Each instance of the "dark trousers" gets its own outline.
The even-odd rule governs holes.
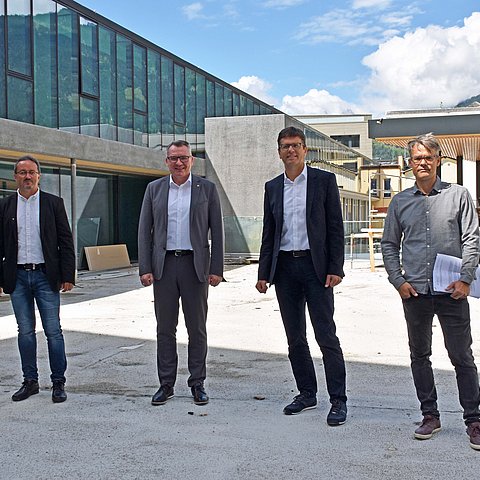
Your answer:
[[[288,342],[289,358],[299,393],[317,394],[317,383],[315,370],[308,344],[306,334],[306,321],[305,306],[307,305],[316,340],[322,352],[327,388],[331,401],[337,399],[346,401],[346,375],[344,359],[333,318],[334,309],[333,288],[326,288],[317,277],[310,255],[298,258],[284,254],[279,255],[274,281],[276,293]]]
[[[174,255],[166,254],[162,279],[154,281],[154,300],[157,323],[157,366],[160,385],[167,385],[174,386],[176,379],[178,361],[176,339],[176,331],[178,323],[180,297],[188,335],[188,367],[190,374],[188,381],[189,386],[203,384],[206,377],[207,336],[206,326],[207,310],[208,282],[200,282],[196,274],[193,263],[193,255],[175,257]]]
[[[452,364],[455,369],[460,403],[464,410],[464,419],[466,424],[480,420],[480,413],[479,408],[480,398],[479,379],[471,348],[472,341],[468,300],[454,300],[448,295],[420,295],[403,301],[403,305],[407,324],[413,379],[423,415],[430,414],[439,417],[437,402],[437,395],[432,367],[430,359],[432,340],[432,324],[433,316],[437,314],[443,333],[445,346]]]

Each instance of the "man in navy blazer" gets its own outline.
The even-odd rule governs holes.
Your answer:
[[[278,138],[278,151],[286,172],[265,184],[263,231],[259,262],[257,289],[260,293],[266,293],[269,284],[274,284],[289,347],[289,357],[299,393],[283,410],[286,415],[293,415],[316,407],[317,384],[315,371],[306,336],[305,304],[307,306],[317,342],[322,352],[327,388],[331,405],[326,422],[332,426],[343,424],[346,420],[347,408],[345,364],[333,317],[334,308],[333,289],[343,279],[344,237],[342,214],[337,184],[333,174],[305,166],[305,158],[307,153],[306,140],[303,131],[294,127],[287,127],[280,132]]]
[[[166,164],[172,175],[155,180],[147,186],[141,210],[138,235],[139,261],[139,274],[142,285],[148,286],[153,284],[155,312],[157,323],[157,366],[160,388],[152,397],[152,405],[162,405],[173,396],[178,364],[176,341],[180,297],[189,338],[188,345],[188,367],[190,374],[188,382],[195,403],[200,406],[209,402],[204,386],[206,374],[207,336],[206,327],[208,287],[217,285],[223,280],[224,240],[222,211],[216,187],[212,182],[191,174],[193,159],[188,142],[179,139],[168,146]]]
[[[0,285],[10,296],[18,326],[18,342],[24,379],[23,386],[11,396],[13,401],[21,401],[39,392],[37,363],[34,301],[37,305],[47,340],[52,384],[52,400],[56,403],[65,401],[67,397],[64,388],[65,380],[66,360],[64,340],[59,318],[60,298],[59,291],[68,291],[73,288],[75,277],[75,255],[72,235],[62,198],[39,190],[40,164],[34,157],[27,155],[16,161],[14,175],[18,189],[16,193],[0,201]]]

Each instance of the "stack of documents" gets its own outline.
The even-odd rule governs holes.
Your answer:
[[[437,292],[447,292],[446,287],[453,282],[459,280],[462,261],[461,259],[456,257],[442,254],[437,254],[433,272],[433,289]],[[480,298],[480,267],[477,267],[476,278],[470,285],[470,296],[477,298]]]

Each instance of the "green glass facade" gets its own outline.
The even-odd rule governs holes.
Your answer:
[[[5,48],[0,48],[0,117],[142,146],[164,148],[173,140],[186,138],[192,145],[192,150],[201,156],[204,149],[204,118],[210,116],[256,115],[274,113],[278,111],[141,38],[111,23],[75,2],[46,0],[0,0],[0,38],[4,39]]]

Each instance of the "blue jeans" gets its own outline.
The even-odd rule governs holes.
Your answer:
[[[18,269],[15,289],[10,296],[18,327],[18,345],[20,353],[23,375],[25,380],[38,380],[37,358],[36,323],[34,304],[34,300],[38,308],[47,342],[52,381],[60,381],[65,382],[64,374],[67,366],[64,341],[59,317],[60,301],[60,293],[52,290],[44,272],[40,270],[28,271]]]
[[[402,301],[407,325],[410,350],[412,375],[423,415],[429,414],[438,417],[437,394],[430,357],[432,353],[432,321],[435,314],[438,318],[443,332],[445,346],[452,364],[455,369],[460,403],[464,410],[463,416],[466,424],[480,421],[480,397],[479,380],[471,347],[472,341],[468,300],[454,300],[448,295],[420,295]]]

